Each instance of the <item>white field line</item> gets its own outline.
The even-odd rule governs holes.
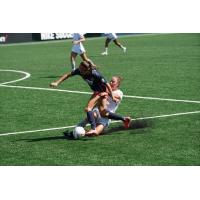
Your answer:
[[[199,104],[200,102],[200,101],[189,100],[185,100],[173,99],[157,98],[158,97],[150,97],[136,96],[124,95],[124,97],[131,98],[143,99],[152,100],[167,101],[179,102],[190,103],[195,103]]]
[[[52,91],[57,92],[55,91],[60,92],[72,93],[83,94],[93,94],[90,92],[74,91],[70,90],[56,89],[48,88],[32,87],[20,86],[4,85],[0,84],[0,86],[14,88],[26,89],[39,90]],[[123,97],[128,98],[134,98],[141,99],[154,100],[165,101],[178,102],[189,103],[193,103],[200,104],[200,101],[186,100],[170,99],[161,98],[151,97],[135,96],[128,95],[124,95]]]
[[[26,89],[35,90],[41,90],[48,91],[52,91],[57,92],[55,91],[62,92],[71,93],[86,94],[93,94],[90,92],[84,92],[78,91],[66,90],[60,89],[46,88],[34,87],[20,86],[6,85],[1,85],[0,83],[0,86],[12,88]]]
[[[25,74],[26,75],[22,78],[14,80],[8,82],[0,83],[0,85],[9,84],[9,83],[13,83],[24,80],[30,77],[31,76],[30,73],[22,71],[12,70],[6,70],[0,69],[0,71],[13,72],[15,72],[16,74],[16,72],[21,74]]]
[[[41,132],[50,131],[59,130],[71,128],[75,127],[77,125],[73,125],[71,126],[62,127],[52,128],[44,129],[36,130],[22,131],[16,132],[4,133],[0,134],[0,136],[16,135],[21,134],[30,133]],[[139,120],[150,119],[163,118],[177,116],[188,115],[192,114],[196,114],[200,113],[200,111],[191,111],[193,112],[178,113],[163,115],[153,116],[149,117],[137,118],[131,120]],[[121,121],[119,121],[113,121],[110,123],[117,123]]]

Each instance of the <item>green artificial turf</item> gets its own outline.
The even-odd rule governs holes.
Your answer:
[[[108,130],[108,134],[97,137],[83,138],[79,140],[71,140],[64,138],[62,132],[67,129],[52,130],[0,136],[0,165],[79,165],[131,166],[140,165],[149,165],[182,166],[200,165],[200,113],[149,119],[133,122],[133,127],[128,130],[121,129],[121,122],[112,124]],[[124,97],[118,111],[121,115],[129,115],[133,118],[144,118],[148,117],[200,111],[200,83],[200,34],[140,34],[119,37],[120,42],[128,48],[126,54],[111,42],[108,56],[102,56],[101,53],[104,49],[104,38],[88,38],[84,44],[88,55],[99,67],[99,71],[109,80],[114,75],[119,75],[124,78],[121,88],[125,95],[171,99],[197,101],[193,102],[173,101]],[[70,71],[69,57],[71,49],[71,40],[65,41],[43,43],[0,46],[0,69],[24,71],[31,74],[30,78],[14,83],[6,84],[13,86],[22,86],[30,88],[19,88],[0,86],[0,134],[73,126],[85,117],[84,109],[90,95],[48,90],[40,90],[36,88],[49,88],[49,84],[66,72]],[[64,82],[58,89],[76,91],[91,92],[88,86],[80,77],[76,76]],[[6,82],[22,78],[24,74],[6,71],[0,71],[0,83]],[[143,127],[136,125],[146,123]],[[77,63],[81,62],[79,57]]]

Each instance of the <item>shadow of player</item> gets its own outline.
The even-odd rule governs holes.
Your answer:
[[[104,131],[104,133],[99,136],[114,134],[124,134],[120,131],[129,131],[130,133],[137,134],[144,134],[145,132],[145,131],[137,133],[135,132],[130,132],[130,130],[144,129],[150,127],[152,127],[152,122],[149,120],[135,120],[134,122],[133,120],[128,129],[124,129],[124,127],[123,125],[119,125],[115,127],[110,128]],[[61,136],[57,136],[45,137],[40,138],[26,139],[21,139],[20,141],[35,142],[45,141],[62,140],[70,140],[75,141],[77,140],[73,138],[72,131],[67,130],[62,133],[65,135]],[[78,140],[85,141],[92,140],[95,138],[93,137],[84,137]]]

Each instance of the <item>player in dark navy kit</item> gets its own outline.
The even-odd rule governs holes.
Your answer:
[[[96,131],[96,124],[94,116],[93,109],[95,106],[99,105],[101,113],[103,113],[103,116],[108,118],[111,119],[118,120],[122,120],[124,123],[125,128],[128,128],[132,119],[129,117],[123,117],[107,110],[106,111],[107,105],[107,101],[108,95],[114,100],[112,101],[116,101],[119,100],[115,98],[112,92],[112,89],[110,85],[106,80],[96,69],[94,65],[93,65],[89,62],[84,61],[80,63],[79,68],[78,68],[71,72],[63,75],[61,78],[56,81],[51,83],[50,86],[52,87],[56,87],[65,80],[73,76],[78,75],[82,77],[84,81],[86,81],[94,93],[91,96],[85,109],[85,112],[87,112],[87,116],[88,120],[91,125],[91,130],[88,132],[95,135]]]

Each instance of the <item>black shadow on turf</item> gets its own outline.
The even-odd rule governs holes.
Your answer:
[[[111,128],[105,131],[104,134],[100,135],[101,136],[106,135],[110,135],[110,134],[122,131],[126,131],[132,130],[143,129],[147,128],[152,127],[152,121],[148,120],[136,120],[134,121],[133,121],[128,129],[124,129],[123,125],[120,125],[116,127]],[[56,140],[70,140],[77,141],[70,135],[64,133],[70,133],[67,129],[67,131],[62,132],[66,135],[62,136],[56,136],[48,137],[38,138],[30,139],[26,139],[16,140],[19,141],[24,141],[22,140],[29,142],[49,141]],[[87,141],[95,138],[93,137],[84,137],[78,140],[81,141]],[[145,133],[144,130],[143,132],[137,133],[134,132],[133,134],[141,134]],[[121,133],[116,133],[119,134]]]

